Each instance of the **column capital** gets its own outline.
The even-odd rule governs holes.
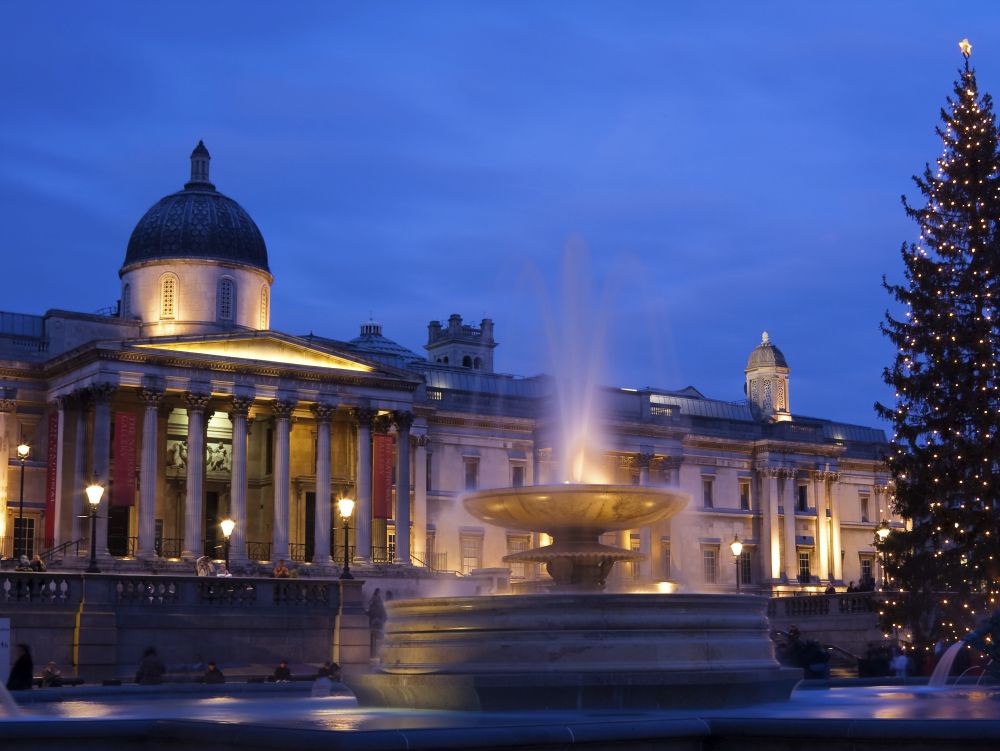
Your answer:
[[[188,412],[204,412],[206,409],[211,398],[209,394],[190,392],[185,392],[184,396],[186,408]]]
[[[328,423],[332,421],[333,417],[337,410],[337,405],[335,404],[318,402],[311,405],[311,410],[317,422]]]
[[[652,462],[655,457],[654,453],[639,453],[635,455],[635,464],[641,469],[649,469]]]
[[[157,408],[166,395],[163,391],[146,388],[139,389],[139,398],[146,408]]]
[[[95,404],[110,404],[118,388],[116,384],[104,382],[92,385],[89,389],[89,393],[90,397]]]
[[[840,479],[840,472],[825,471],[824,474],[824,479],[827,481],[834,482]]]
[[[0,413],[11,413],[16,411],[17,404],[16,399],[8,398],[0,398]]]
[[[289,419],[297,403],[296,400],[288,399],[278,399],[272,403],[272,408],[275,418],[280,419]]]
[[[425,434],[416,437],[415,442],[417,447],[426,448],[431,444],[431,439]]]
[[[409,431],[414,421],[414,416],[412,412],[402,411],[397,411],[392,413],[392,420],[398,431]]]
[[[351,409],[351,417],[357,426],[363,426],[371,430],[373,426],[373,422],[377,414],[377,411],[364,407],[355,407]]]
[[[232,397],[232,403],[229,410],[230,421],[234,417],[240,417],[247,418],[251,407],[254,401],[253,397],[236,395]]]

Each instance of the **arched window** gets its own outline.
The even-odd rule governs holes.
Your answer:
[[[126,319],[131,317],[131,288],[130,284],[125,284],[122,293],[121,317]]]
[[[482,361],[480,357],[476,357],[473,362],[473,368],[476,370],[480,370],[482,367]]]
[[[217,319],[221,321],[232,321],[234,317],[235,300],[236,296],[235,291],[235,283],[231,278],[225,277],[219,283],[217,311]]]
[[[266,285],[261,287],[260,300],[260,313],[259,328],[264,329],[268,329],[269,319],[269,299],[268,288]]]
[[[160,320],[173,320],[176,316],[177,306],[178,286],[177,277],[173,274],[166,274],[161,278],[160,297]]]
[[[472,358],[467,355],[463,357],[462,363],[462,367],[468,368],[472,368]]]

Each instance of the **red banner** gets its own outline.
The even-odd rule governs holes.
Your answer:
[[[57,471],[59,458],[58,429],[58,412],[52,411],[49,416],[48,427],[48,441],[45,512],[44,535],[44,544],[47,548],[54,539],[56,516],[55,512],[57,488]]]
[[[372,488],[372,500],[373,518],[380,519],[387,519],[392,518],[392,495],[394,460],[394,441],[392,436],[384,434],[375,433],[373,437],[373,446],[374,450]]]
[[[136,485],[135,481],[137,417],[133,413],[115,412],[113,452],[114,466],[112,484],[111,504],[117,506],[132,506],[135,501]]]

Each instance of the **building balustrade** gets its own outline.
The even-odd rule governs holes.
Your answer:
[[[797,618],[816,616],[835,616],[839,614],[849,615],[875,612],[879,601],[884,595],[878,592],[865,592],[824,595],[816,595],[772,598],[768,605],[768,617]]]
[[[165,612],[179,611],[193,607],[229,608],[242,610],[285,609],[328,611],[339,606],[339,584],[334,581],[311,581],[302,579],[178,577],[159,575],[130,575],[114,574],[100,575],[5,572],[0,577],[0,603],[13,611],[40,606],[71,609],[80,606],[86,584],[86,603],[88,607],[105,605],[127,608],[147,608]]]

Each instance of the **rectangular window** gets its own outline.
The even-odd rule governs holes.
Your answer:
[[[508,536],[507,541],[507,550],[508,554],[513,554],[525,551],[529,549],[530,538],[527,536]],[[513,561],[509,563],[511,574],[511,579],[524,579],[527,575],[527,565],[525,562]]]
[[[636,472],[631,474],[631,485],[636,486],[640,486],[641,478],[640,473]]]
[[[741,584],[749,584],[753,582],[752,567],[752,560],[751,551],[745,548],[741,552],[739,559],[740,580]]]
[[[714,499],[713,494],[714,480],[711,478],[703,477],[702,484],[703,482],[703,506],[706,508],[714,508]]]
[[[525,466],[518,464],[511,466],[511,482],[513,488],[524,487]]]
[[[802,484],[797,487],[798,496],[797,499],[797,511],[804,512],[808,510],[808,488],[806,484]]]
[[[265,451],[265,474],[269,475],[273,474],[274,452],[274,429],[269,427],[266,432]]]
[[[663,579],[671,579],[671,544],[669,539],[663,539],[661,542],[661,555]]]
[[[865,495],[859,496],[860,506],[860,515],[862,524],[870,522],[869,500],[869,496]]]
[[[866,589],[874,587],[874,559],[871,557],[863,557],[860,559],[861,569],[861,586]]]
[[[463,534],[460,541],[462,558],[462,573],[468,575],[474,570],[482,568],[482,558],[483,536],[474,534]]]
[[[799,567],[799,571],[798,575],[800,583],[808,583],[811,578],[811,557],[809,551],[800,551],[798,555]]]
[[[740,510],[749,510],[751,502],[751,484],[749,480],[741,480],[739,483]]]
[[[478,460],[473,460],[465,459],[465,490],[475,490],[478,486]]]
[[[710,584],[716,584],[718,579],[717,552],[715,548],[703,548],[703,578],[705,583]]]
[[[425,488],[428,492],[432,490],[432,461],[433,453],[429,451],[426,452],[425,469]]]

